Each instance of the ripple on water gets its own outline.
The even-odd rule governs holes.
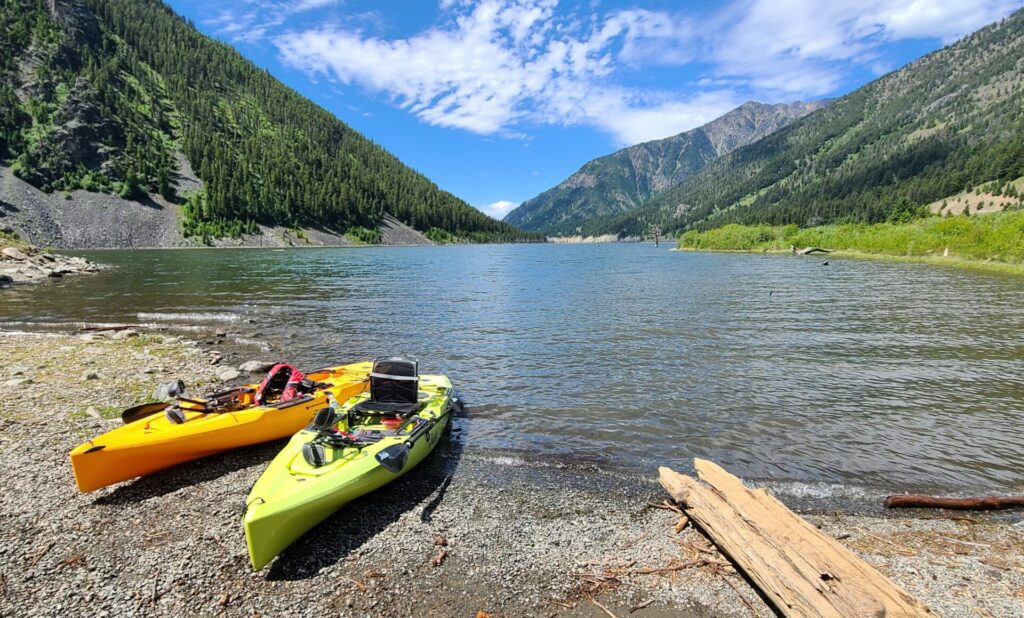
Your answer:
[[[119,268],[38,288],[5,290],[0,321],[193,323],[211,326],[251,318],[252,341],[277,342],[275,350],[306,367],[400,352],[419,356],[424,371],[449,373],[471,406],[463,424],[466,443],[484,449],[511,449],[533,459],[583,461],[647,471],[664,463],[687,469],[692,456],[712,458],[745,477],[828,487],[850,484],[895,490],[922,488],[1019,490],[1024,457],[1024,280],[917,265],[835,259],[827,270],[817,260],[792,257],[671,253],[648,245],[500,246],[367,249],[363,250],[103,252],[95,257]]]

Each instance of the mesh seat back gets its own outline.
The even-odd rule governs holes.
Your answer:
[[[418,397],[418,364],[417,360],[400,357],[391,357],[375,360],[373,369],[370,375],[370,387],[371,401],[378,403],[390,403],[413,404],[417,403]]]

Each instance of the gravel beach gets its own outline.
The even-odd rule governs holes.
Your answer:
[[[232,358],[211,366],[209,354],[194,343],[172,336],[117,332],[84,335],[0,332],[0,479],[0,616],[269,616],[292,615],[403,616],[768,616],[774,612],[699,532],[690,527],[677,534],[675,512],[650,506],[666,497],[650,475],[528,460],[513,454],[480,451],[463,434],[464,419],[456,419],[449,436],[425,462],[395,482],[339,511],[292,546],[265,570],[255,574],[249,566],[241,523],[243,497],[284,441],[234,451],[85,495],[77,493],[66,453],[77,444],[120,423],[118,411],[148,397],[157,385],[182,376],[194,393],[217,386]],[[886,517],[821,510],[802,513],[943,616],[1024,616],[1024,525],[972,514],[952,519],[925,512]]]

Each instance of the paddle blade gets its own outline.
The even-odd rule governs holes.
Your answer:
[[[144,404],[124,410],[121,415],[122,420],[125,424],[132,423],[164,410],[169,404],[165,402],[152,403]]]
[[[398,474],[406,465],[408,458],[408,448],[402,444],[397,444],[385,448],[376,454],[375,458],[383,467],[394,474]]]

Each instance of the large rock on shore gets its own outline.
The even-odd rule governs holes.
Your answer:
[[[77,273],[96,272],[101,268],[97,265],[79,257],[71,257],[43,252],[31,247],[15,247],[11,246],[0,250],[0,288],[8,287],[15,283],[35,282],[47,278],[61,277],[66,274]]]
[[[238,368],[239,371],[249,373],[262,373],[270,370],[274,366],[274,362],[258,360],[251,360],[241,364]]]
[[[14,247],[5,247],[0,253],[2,253],[5,259],[17,261],[23,261],[29,259],[23,252],[18,249]]]

